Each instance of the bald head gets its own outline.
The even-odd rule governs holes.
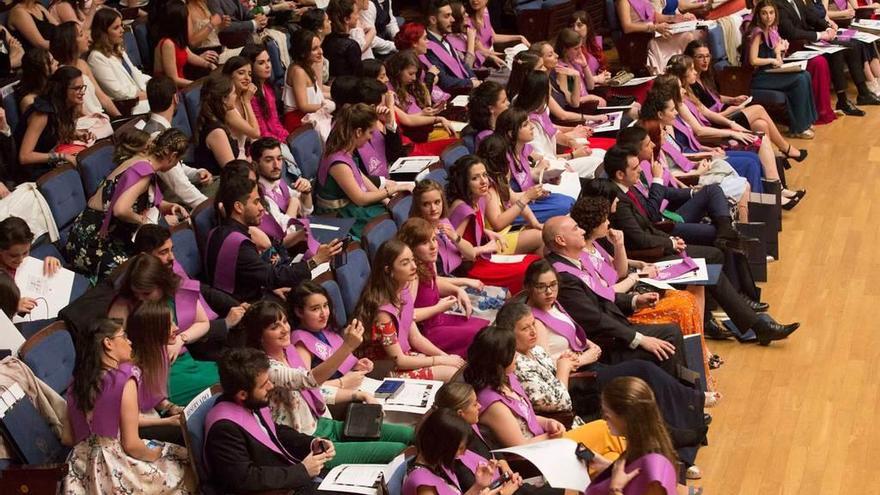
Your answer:
[[[566,220],[571,220],[570,216],[564,215],[566,216],[556,216],[549,219],[545,222],[542,231],[542,239],[545,246],[546,247],[551,250],[556,250],[558,246],[556,239],[563,226],[566,224]]]

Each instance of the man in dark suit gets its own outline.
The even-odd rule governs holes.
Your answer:
[[[557,216],[548,220],[543,227],[543,241],[550,253],[545,257],[556,269],[559,275],[558,301],[569,315],[586,331],[587,337],[603,349],[602,358],[611,364],[631,359],[642,359],[656,362],[659,366],[674,376],[679,376],[681,366],[684,362],[683,351],[683,339],[680,328],[675,324],[636,325],[629,322],[626,316],[641,308],[653,306],[659,298],[657,292],[637,295],[615,293],[612,300],[597,294],[593,289],[593,280],[583,263],[586,244],[583,231],[570,216]]]
[[[269,378],[269,361],[264,352],[251,348],[236,348],[226,352],[219,363],[219,372],[223,393],[206,417],[204,449],[206,468],[210,475],[208,481],[223,493],[289,491],[298,494],[316,493],[316,483],[314,479],[335,455],[335,450],[332,442],[300,433],[288,426],[276,424],[272,419],[268,397],[273,385]]]
[[[452,10],[449,0],[432,0],[429,4],[426,27],[428,42],[427,58],[433,65],[439,69],[439,87],[448,92],[467,90],[467,91],[481,84],[469,66],[464,63],[450,44],[444,38],[451,33],[453,18]]]
[[[616,208],[612,207],[610,219],[613,227],[623,232],[626,249],[631,251],[658,249],[666,259],[677,259],[685,249],[690,256],[705,259],[708,264],[725,264],[725,254],[720,250],[712,246],[689,245],[680,237],[671,236],[656,227],[649,217],[642,213],[645,209],[644,205],[637,204],[638,195],[630,195],[626,177],[638,176],[640,168],[636,152],[615,146],[607,152],[603,164],[608,175],[618,181],[594,180],[584,193],[605,196],[613,203],[617,198]],[[742,332],[753,329],[761,345],[767,345],[773,340],[784,339],[799,327],[799,323],[784,325],[778,324],[771,318],[759,318],[755,311],[766,311],[769,306],[765,303],[750,300],[738,292],[722,271],[716,285],[707,286],[708,291]]]
[[[848,67],[850,75],[858,90],[857,105],[880,105],[880,100],[867,88],[861,49],[850,42],[839,42],[838,44],[849,48],[832,54],[824,55],[828,61],[837,98],[836,108],[848,115],[865,116],[864,112],[853,105],[846,97],[847,82],[843,67]],[[813,7],[808,5],[802,0],[772,0],[778,11],[779,35],[790,42],[813,43],[819,41],[833,42],[836,37],[836,27],[829,24]]]

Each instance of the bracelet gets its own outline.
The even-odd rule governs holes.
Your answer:
[[[459,244],[461,242],[462,238],[461,234],[460,236],[459,234],[456,239],[453,240],[454,244]]]
[[[431,364],[432,367],[435,366],[435,361],[436,357],[434,356],[432,356],[431,359],[432,359]]]
[[[522,210],[524,210],[526,206],[526,205],[522,200],[518,199],[515,202],[516,205]]]

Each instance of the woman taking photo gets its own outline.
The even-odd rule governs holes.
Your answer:
[[[205,80],[200,91],[200,106],[199,113],[194,131],[194,137],[196,142],[195,153],[195,161],[208,170],[214,175],[218,175],[225,165],[231,161],[244,156],[243,149],[238,141],[232,136],[232,131],[226,121],[227,114],[235,110],[237,103],[238,95],[235,85],[229,76],[221,74],[215,74]]]
[[[187,33],[189,24],[187,6],[182,2],[166,2],[160,18],[154,19],[159,41],[154,53],[154,75],[166,75],[173,80],[180,90],[192,84],[192,80],[212,71],[217,67],[216,63],[203,56],[198,55],[191,51],[188,45]]]
[[[477,279],[437,277],[438,243],[434,227],[427,221],[417,217],[408,219],[401,227],[397,234],[397,238],[407,244],[414,254],[418,273],[418,281],[414,304],[414,319],[418,324],[422,334],[444,352],[464,357],[474,335],[481,329],[489,325],[489,321],[471,315],[472,311],[471,302],[465,288],[482,289],[484,284]],[[463,314],[450,314],[446,312],[456,309]]]
[[[321,65],[323,60],[323,52],[320,38],[313,32],[302,29],[292,34],[291,45],[291,63],[287,71],[283,93],[284,111],[284,127],[289,131],[293,131],[304,123],[311,123],[325,141],[329,135],[331,126],[332,113],[335,109],[335,103],[329,99],[329,87],[325,86],[319,78]]]
[[[323,362],[311,368],[305,365],[291,340],[291,330],[283,307],[272,301],[262,300],[249,307],[240,324],[245,343],[249,347],[265,351],[270,360],[269,377],[275,387],[269,397],[273,419],[278,423],[289,426],[301,433],[332,440],[338,453],[329,466],[350,463],[388,463],[412,441],[412,431],[410,427],[395,425],[383,425],[380,438],[373,442],[345,442],[342,433],[344,428],[341,421],[333,420],[327,408],[327,404],[343,404],[354,401],[375,402],[372,394],[358,391],[353,383],[349,389],[337,389],[329,384],[328,380],[359,345],[363,340],[363,325],[355,319],[344,329],[341,346]]]
[[[61,67],[66,66],[75,67],[81,71],[86,90],[84,98],[83,111],[87,115],[106,113],[112,117],[120,117],[120,113],[111,99],[101,89],[96,83],[90,67],[87,62],[83,59],[83,55],[89,50],[89,36],[80,24],[70,21],[59,25],[55,30],[50,41],[50,51]]]
[[[473,154],[458,159],[450,170],[446,191],[448,198],[451,202],[449,218],[457,234],[476,246],[484,245],[486,239],[494,241],[498,254],[517,254],[538,253],[543,247],[541,236],[541,225],[530,210],[529,205],[532,201],[543,194],[542,186],[534,186],[521,194],[511,193],[508,204],[504,204],[488,172],[484,160]],[[530,228],[514,231],[510,229],[513,221],[520,215],[527,221]],[[492,136],[481,144],[481,152],[491,141]]]
[[[138,254],[126,262],[124,272],[117,281],[119,290],[108,311],[109,316],[127,322],[133,313],[137,312],[142,305],[152,303],[164,306],[171,312],[161,317],[153,317],[149,328],[143,331],[148,339],[160,335],[168,337],[163,340],[169,345],[166,354],[169,364],[161,383],[166,384],[162,398],[168,398],[172,404],[186,405],[193,397],[219,380],[217,366],[207,358],[211,355],[216,356],[225,343],[210,334],[210,319],[216,318],[216,314],[200,300],[191,288],[182,283],[181,279],[153,256],[146,254]],[[169,333],[163,330],[168,321],[174,324]]]
[[[417,265],[412,252],[405,243],[392,238],[380,246],[371,265],[373,267],[355,310],[355,318],[370,325],[369,336],[362,350],[362,356],[374,361],[391,359],[395,365],[389,376],[445,381],[449,381],[465,363],[461,357],[443,352],[421,333],[414,320],[414,302],[418,273]]]
[[[64,247],[65,256],[77,270],[88,275],[94,280],[99,280],[107,275],[131,254],[133,236],[138,227],[145,223],[158,223],[160,214],[166,215],[166,221],[173,225],[181,218],[186,218],[189,213],[181,206],[164,200],[156,182],[155,172],[169,170],[176,165],[188,146],[189,139],[180,131],[172,128],[164,131],[151,141],[148,134],[135,129],[121,137],[121,143],[114,152],[114,162],[119,165],[111,172],[88,202],[88,208],[78,216],[72,227],[68,241]]]
[[[473,243],[460,234],[451,223],[445,193],[442,186],[433,180],[426,179],[417,183],[413,191],[413,200],[410,217],[424,219],[433,227],[438,245],[438,274],[449,277],[468,277],[478,280],[487,285],[507,288],[512,295],[521,291],[523,275],[530,263],[538,259],[536,255],[526,254],[521,261],[510,263],[495,263],[490,260],[491,255],[499,250],[497,243],[486,235],[475,234]]]
[[[604,495],[609,493],[628,495],[676,495],[677,491],[676,456],[668,433],[659,413],[652,391],[643,380],[633,377],[620,377],[611,381],[602,391],[602,406],[603,414],[613,434],[626,437],[626,449],[619,460],[594,477],[585,495]]]
[[[110,319],[101,319],[94,322],[77,347],[72,384],[67,394],[68,414],[65,421],[62,442],[73,448],[68,457],[69,472],[62,481],[61,493],[167,493],[196,494],[196,484],[186,449],[180,446],[158,442],[146,442],[138,435],[140,370],[132,364],[132,346],[122,325]]]
[[[131,100],[136,99],[137,103],[131,111],[133,115],[149,112],[149,106],[146,95],[146,86],[150,78],[132,63],[125,50],[124,43],[124,30],[121,14],[114,9],[102,8],[95,15],[91,31],[92,49],[88,56],[88,64],[93,73],[95,80],[104,92],[113,100]]]
[[[390,197],[401,189],[394,181],[386,180],[380,189],[371,181],[366,179],[361,172],[364,168],[358,156],[353,154],[355,150],[365,145],[371,138],[378,121],[376,110],[363,103],[341,108],[335,124],[325,145],[324,156],[319,167],[317,177],[320,187],[316,202],[316,211],[320,213],[334,212],[340,216],[357,219],[351,231],[353,237],[359,240],[364,227],[369,220],[385,212],[385,204]]]

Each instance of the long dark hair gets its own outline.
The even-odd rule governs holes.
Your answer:
[[[471,195],[469,184],[469,178],[470,170],[475,166],[479,164],[485,165],[483,159],[476,155],[467,155],[458,159],[449,170],[449,179],[446,186],[446,194],[449,202],[451,203],[458,199],[469,205],[473,204],[474,201]]]
[[[243,67],[250,66],[250,61],[246,58],[242,56],[234,56],[225,62],[221,70],[222,74],[229,76],[231,78],[234,72],[239,69]]]
[[[127,299],[136,305],[139,301],[135,294],[135,290],[147,292],[151,292],[157,288],[161,290],[165,301],[173,299],[180,282],[180,277],[174,273],[156,257],[146,253],[142,253],[132,257],[123,264],[124,270],[118,282],[118,295]]]
[[[546,108],[548,103],[550,92],[550,79],[547,71],[533,71],[527,74],[521,86],[519,94],[513,104],[515,108],[522,109],[528,113],[543,112]]]
[[[650,386],[640,378],[630,376],[613,378],[603,389],[601,395],[603,405],[626,422],[626,432],[627,446],[623,457],[628,461],[634,461],[649,453],[663,454],[674,466],[678,460],[670,437]]]
[[[471,426],[460,417],[455,411],[448,409],[436,409],[426,415],[416,429],[414,443],[416,450],[426,465],[430,467],[431,471],[443,477],[443,468],[450,469],[454,467],[457,453],[461,446],[468,444],[472,433]]]
[[[467,358],[468,365],[465,369],[463,374],[465,382],[473,386],[475,390],[479,391],[487,388],[496,391],[508,384],[506,369],[514,359],[516,350],[515,334],[507,329],[502,329],[495,326],[489,326],[478,332],[468,349]]]
[[[355,317],[366,326],[370,326],[375,322],[380,306],[387,303],[397,306],[401,305],[397,284],[392,275],[393,266],[396,259],[409,248],[404,242],[396,239],[389,239],[379,247],[371,264],[372,268],[368,279],[354,312]]]
[[[20,291],[12,278],[4,271],[0,271],[0,308],[4,313],[11,320],[17,312],[18,305],[20,297]]]
[[[354,143],[356,130],[360,129],[365,130],[372,128],[378,120],[378,115],[373,107],[363,103],[356,104],[347,106],[339,112],[333,127],[331,130],[325,145],[324,156],[329,156],[336,152],[346,150]]]
[[[491,107],[497,103],[504,88],[499,83],[492,81],[485,81],[472,91],[467,105],[469,124],[475,131],[492,130],[491,113]]]
[[[558,275],[552,264],[545,259],[541,258],[531,263],[527,269],[524,276],[523,285],[526,296],[524,301],[528,301],[532,290],[534,290],[536,284],[541,275],[551,271],[558,282]]]
[[[157,11],[163,14],[156,19],[151,19],[156,27],[158,39],[168,38],[174,42],[178,47],[188,47],[188,10],[185,2],[173,1],[166,1],[163,8]]]
[[[508,98],[512,101],[516,98],[520,91],[523,82],[525,78],[530,72],[534,71],[538,64],[542,60],[539,54],[526,50],[518,53],[514,58],[511,71],[506,90]]]
[[[77,39],[80,26],[78,22],[72,21],[68,21],[62,23],[55,27],[50,38],[50,52],[60,65],[74,65],[79,56]]]
[[[698,76],[704,87],[714,93],[718,93],[715,77],[714,68],[712,63],[710,63],[706,71],[698,73]],[[703,40],[695,39],[688,43],[683,53],[695,59],[698,48],[699,49],[704,48],[710,51],[710,57],[711,55],[711,51],[708,43]]]
[[[252,79],[257,87],[256,96],[259,107],[263,115],[268,118],[269,114],[269,108],[264,91],[274,91],[274,87],[271,81],[271,73],[268,79],[261,81],[257,81],[256,71],[254,67],[256,60],[262,53],[267,52],[266,44],[260,43],[248,43],[241,51],[240,56],[244,57],[250,61],[252,69]]]
[[[98,394],[101,390],[102,376],[104,369],[102,359],[105,352],[103,345],[104,339],[112,338],[123,326],[121,320],[102,318],[92,322],[86,334],[76,340],[76,354],[73,372],[73,382],[71,388],[71,393],[79,410],[85,413],[93,409]]]
[[[482,158],[488,173],[492,180],[502,202],[506,204],[510,198],[510,190],[509,183],[510,171],[508,163],[508,155],[510,151],[510,146],[508,140],[497,133],[494,133],[483,140],[480,144],[477,151],[477,155]]]
[[[346,19],[350,17],[355,11],[355,0],[331,0],[326,8],[326,12],[330,19],[333,33],[348,33],[348,29],[346,25]]]
[[[313,40],[318,37],[315,32],[304,29],[300,29],[291,35],[291,47],[289,51],[291,62],[304,70],[313,84],[315,84],[318,78],[309,59],[311,55]]]
[[[56,124],[58,139],[59,142],[63,143],[72,141],[76,130],[76,112],[73,111],[68,101],[69,88],[73,80],[82,77],[82,73],[78,68],[71,66],[63,66],[50,76],[46,90],[46,94],[49,100],[53,105],[55,112],[52,117]]]
[[[200,108],[195,130],[196,140],[201,139],[201,132],[212,124],[220,127],[228,132],[228,128],[225,122],[226,108],[224,100],[230,93],[233,89],[233,82],[229,76],[222,74],[213,74],[205,80],[200,91]]]
[[[22,97],[28,94],[42,95],[46,89],[51,73],[51,60],[49,51],[42,48],[35,47],[28,50],[23,54],[21,65],[22,74],[20,82],[15,89],[16,98],[20,102]]]
[[[154,396],[165,392],[169,365],[165,349],[169,341],[171,326],[172,313],[167,301],[147,301],[140,304],[128,317],[126,321],[126,331],[132,344],[133,359],[142,372],[142,385]]]
[[[512,106],[507,110],[498,116],[496,123],[495,134],[503,137],[507,143],[507,148],[515,167],[519,169],[528,166],[528,164],[520,164],[516,152],[516,146],[518,139],[519,130],[529,118],[529,112],[515,106]]]
[[[291,323],[291,327],[298,329],[301,325],[301,319],[297,314],[297,310],[304,312],[308,298],[314,295],[320,295],[326,298],[330,315],[328,322],[329,329],[338,333],[340,326],[345,324],[345,322],[338,322],[335,317],[335,313],[332,299],[326,289],[321,285],[313,281],[307,281],[300,284],[287,295],[287,313]]]

